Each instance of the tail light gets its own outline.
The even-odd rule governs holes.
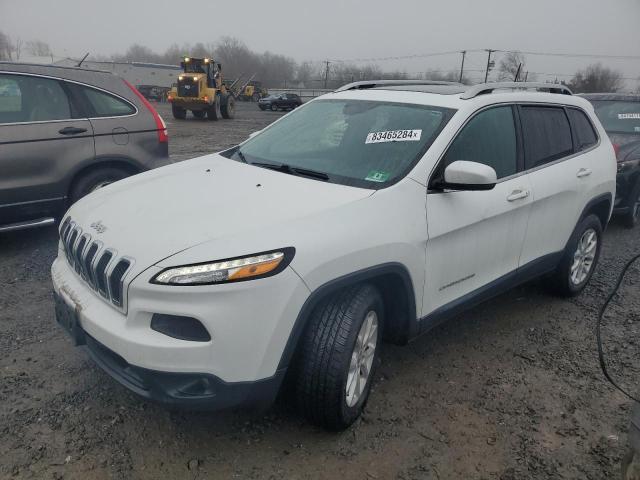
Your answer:
[[[168,143],[168,137],[167,128],[163,119],[148,101],[135,87],[125,80],[123,79],[124,83],[137,95],[140,100],[152,115],[154,119],[156,126],[158,137],[159,143]]]
[[[617,159],[619,159],[620,147],[620,145],[616,144],[612,144],[613,146],[614,151]]]

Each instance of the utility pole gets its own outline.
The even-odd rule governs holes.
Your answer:
[[[491,54],[496,50],[489,49],[485,49],[488,53],[487,64],[485,74],[485,78],[484,82],[486,83],[487,81],[489,72],[492,67],[491,62]]]
[[[463,76],[464,62],[465,62],[466,50],[464,50],[460,53],[462,53],[462,58],[460,72],[459,79],[459,83],[462,83]]]
[[[331,62],[328,60],[327,60],[323,63],[325,63],[325,67],[324,84],[324,89],[328,88],[327,87],[328,76],[329,70],[329,66]]]
[[[514,82],[518,82],[518,80],[520,73],[522,65],[522,63],[519,63],[517,70],[517,71],[514,78]]]
[[[524,82],[527,82],[528,74],[530,72],[526,71],[525,73]]]

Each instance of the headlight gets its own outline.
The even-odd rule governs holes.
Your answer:
[[[265,277],[277,274],[289,265],[295,250],[291,248],[285,248],[277,251],[267,252],[244,257],[205,263],[168,268],[156,275],[150,282],[157,284],[172,285],[201,285],[223,283],[247,280]]]

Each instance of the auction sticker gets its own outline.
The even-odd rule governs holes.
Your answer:
[[[414,129],[412,130],[396,130],[390,131],[372,132],[367,135],[365,142],[365,144],[389,142],[410,141],[419,141],[421,138],[422,129]]]
[[[390,176],[391,175],[387,172],[381,171],[375,171],[376,170],[369,172],[369,173],[365,179],[365,180],[369,181],[378,182],[383,182],[387,181]]]
[[[622,120],[625,119],[640,119],[640,113],[625,113],[623,114],[618,114],[618,119]]]

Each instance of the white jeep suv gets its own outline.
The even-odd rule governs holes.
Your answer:
[[[589,102],[574,96],[562,85],[518,83],[466,86],[428,82],[375,81],[354,83],[305,104],[234,148],[137,175],[94,192],[71,207],[60,226],[59,254],[52,267],[57,319],[111,377],[146,398],[194,409],[270,405],[285,379],[292,382],[300,408],[310,420],[330,429],[346,428],[359,416],[367,399],[382,340],[403,344],[457,313],[529,279],[545,275],[556,292],[572,296],[582,290],[594,271],[615,194],[616,163],[614,151]]]

